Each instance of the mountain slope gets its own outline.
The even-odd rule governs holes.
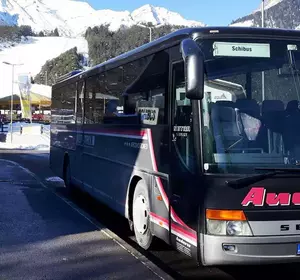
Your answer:
[[[39,73],[46,61],[57,57],[63,53],[77,46],[78,53],[86,57],[88,53],[88,42],[83,38],[50,37],[28,37],[27,41],[16,45],[15,47],[5,48],[2,49],[2,44],[0,44],[1,56],[1,60],[12,63],[23,64],[14,68],[14,81],[18,81],[18,74],[31,74],[32,77]],[[11,87],[12,83],[11,72],[11,66],[0,63],[0,97],[6,96],[11,94]],[[14,93],[17,94],[19,93],[17,84],[14,87]]]
[[[83,34],[88,27],[93,27],[99,25],[108,25],[112,31],[116,31],[121,27],[130,27],[138,23],[146,23],[150,22],[154,25],[163,24],[193,26],[203,26],[204,24],[200,22],[186,20],[182,16],[177,13],[172,12],[164,8],[147,5],[141,7],[131,13],[127,11],[97,10],[93,9],[88,3],[79,1],[69,0],[1,0],[0,9],[0,25],[30,25],[34,31],[51,31],[57,27],[60,34],[67,36],[77,36]]]
[[[277,28],[298,29],[300,25],[300,0],[270,0],[266,2],[265,19],[265,27]],[[234,21],[231,25],[236,26],[246,26],[261,27],[261,12],[259,8],[251,14],[238,19]]]
[[[265,0],[264,2],[264,6],[265,10],[266,10],[276,5],[282,1],[283,0]],[[261,11],[262,4],[259,5],[261,6],[252,13],[254,13],[260,11]]]

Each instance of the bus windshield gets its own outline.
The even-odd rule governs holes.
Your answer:
[[[300,79],[299,75],[300,63],[300,41],[240,39],[207,40],[198,41],[205,58],[205,70],[206,78],[204,92],[204,97],[202,101],[202,123],[204,170],[209,173],[256,173],[255,168],[272,166],[285,167],[297,166],[300,162],[300,111],[299,107],[300,93]]]

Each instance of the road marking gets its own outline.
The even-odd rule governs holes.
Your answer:
[[[136,259],[139,261],[146,267],[154,274],[158,277],[163,280],[174,279],[143,255],[126,242],[121,238],[107,228],[87,213],[78,207],[78,206],[68,199],[55,192],[44,184],[40,178],[34,173],[20,164],[16,162],[4,159],[0,159],[0,161],[6,162],[18,167],[31,176],[44,188],[48,190],[67,204],[75,211],[96,227],[99,231],[105,235],[110,239],[116,243],[122,248],[129,253]]]

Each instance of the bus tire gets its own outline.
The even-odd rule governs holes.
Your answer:
[[[71,194],[73,191],[73,187],[71,179],[71,170],[69,161],[68,157],[66,157],[64,163],[63,179],[65,184],[66,189],[68,194]]]
[[[150,248],[153,240],[153,237],[150,226],[150,207],[148,191],[147,187],[143,180],[140,180],[137,184],[134,193],[132,210],[133,218],[133,226],[135,234],[136,240],[139,246],[146,250]]]

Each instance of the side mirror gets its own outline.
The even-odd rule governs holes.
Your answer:
[[[193,40],[189,38],[182,41],[181,44],[181,51],[183,59],[185,63],[185,71],[186,93],[186,97],[190,99],[201,100],[204,94],[204,58],[200,49],[197,43]]]

